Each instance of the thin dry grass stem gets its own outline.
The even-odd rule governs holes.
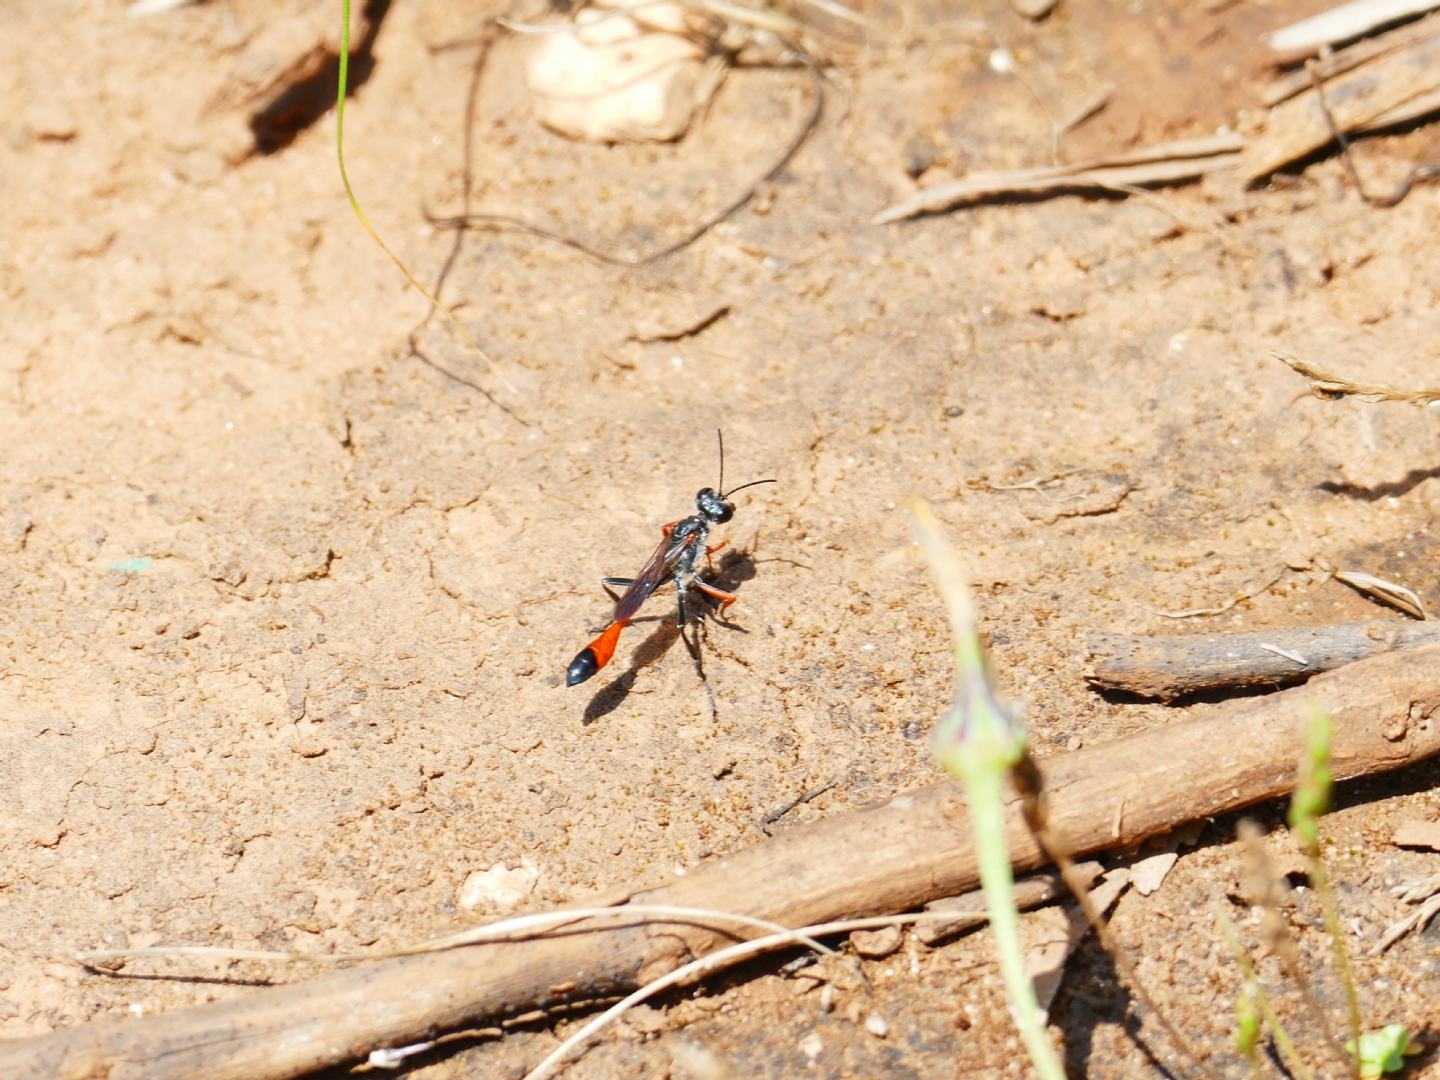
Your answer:
[[[1256,588],[1240,593],[1224,604],[1214,607],[1171,612],[1152,608],[1145,608],[1151,613],[1161,617],[1173,619],[1182,619],[1213,616],[1225,613],[1242,603],[1266,592],[1280,582],[1293,568],[1286,565],[1276,575]]]
[[[1272,352],[1272,356],[1311,381],[1311,390],[1317,397],[1333,399],[1348,396],[1356,396],[1370,402],[1402,402],[1427,407],[1440,401],[1440,388],[1420,389],[1408,389],[1385,384],[1361,382],[1321,370],[1316,366],[1292,355]]]
[[[1371,957],[1380,955],[1408,933],[1418,928],[1423,929],[1440,910],[1440,875],[1436,875],[1408,888],[1399,899],[1411,904],[1424,901],[1423,905],[1409,916],[1389,926],[1370,952]]]
[[[1358,38],[1386,25],[1408,17],[1423,14],[1436,5],[1428,0],[1369,0],[1365,2],[1344,3],[1324,9],[1318,14],[1287,25],[1264,36],[1279,63],[1288,58],[1299,58],[1320,52],[1322,56],[1335,44]]]
[[[512,229],[569,247],[603,264],[627,268],[639,268],[661,260],[692,245],[714,228],[736,214],[755,198],[761,187],[782,173],[818,125],[823,114],[825,101],[825,79],[814,57],[793,44],[797,55],[812,76],[811,105],[795,132],[784,145],[771,166],[739,192],[730,202],[699,222],[678,239],[650,252],[638,255],[624,255],[590,244],[558,231],[545,228],[514,215],[480,212],[441,218],[425,211],[426,221],[435,228],[461,229],[485,225]]]
[[[787,930],[727,947],[690,962],[638,989],[584,1025],[569,1037],[525,1075],[524,1080],[546,1080],[601,1030],[617,1020],[629,1009],[670,988],[705,976],[763,953],[793,945],[809,943],[813,938],[933,920],[939,921],[947,917],[942,913],[919,912],[844,920]]]
[[[1081,494],[1063,495],[1053,495],[1045,490],[1046,486],[1058,483],[1079,471],[1072,469],[1013,484],[996,484],[984,479],[969,481],[968,486],[995,493],[1023,491],[1031,491],[1050,501],[1057,502],[1074,501],[1085,497]]]
[[[1219,1080],[1218,1076],[1206,1066],[1194,1048],[1150,994],[1129,956],[1114,938],[1104,917],[1092,900],[1088,887],[1070,855],[1068,847],[1049,825],[1038,771],[1027,754],[1025,762],[1015,773],[1021,796],[1021,808],[1027,825],[1042,851],[1056,865],[1101,945],[1122,976],[1127,987],[1147,1011],[1155,1017],[1175,1047],[1204,1078]]]
[[[873,21],[868,19],[849,8],[832,0],[797,0],[797,3],[805,3],[824,13],[860,28],[867,29],[873,29],[874,25]]]
[[[312,963],[329,964],[381,960],[485,944],[530,939],[563,930],[570,932],[614,929],[654,922],[685,922],[703,925],[739,925],[788,935],[804,934],[768,920],[710,909],[647,904],[630,904],[618,907],[577,908],[520,916],[392,950],[343,953],[256,950],[201,946],[158,946],[136,949],[94,950],[77,953],[76,960],[85,965],[101,966],[123,960],[188,956],[284,963]],[[802,936],[801,941],[818,952],[836,956],[835,951],[819,942]],[[576,925],[593,920],[605,920],[605,925],[591,927]]]
[[[1198,214],[1206,213],[1203,209],[1192,214],[1189,207],[1184,211],[1154,190],[1133,184],[1091,178],[1097,188],[1129,196],[1150,205],[1164,213],[1180,226],[1190,232],[1218,237],[1228,250],[1231,246],[1223,230],[1225,223],[1223,216],[1217,211],[1208,212],[1205,220],[1198,220]]]
[[[1237,836],[1244,852],[1242,891],[1252,906],[1259,908],[1262,918],[1260,930],[1265,948],[1277,957],[1286,976],[1297,990],[1311,1019],[1321,1030],[1327,1051],[1344,1072],[1353,1072],[1354,1064],[1336,1041],[1334,1028],[1314,993],[1301,961],[1301,956],[1281,909],[1287,888],[1275,870],[1263,841],[1263,834],[1258,824],[1247,818],[1238,823]]]
[[[1055,138],[1057,142],[1070,132],[1105,108],[1114,93],[1115,85],[1108,82],[1094,91],[1055,123]]]
[[[339,173],[345,195],[358,221],[377,246],[389,257],[409,283],[428,301],[431,310],[439,310],[462,338],[483,361],[487,368],[506,389],[519,397],[521,393],[499,368],[496,362],[467,329],[451,309],[442,305],[437,297],[415,277],[404,261],[384,240],[362,207],[349,178],[344,147],[344,124],[349,72],[351,0],[342,0],[337,96],[336,101],[336,154]],[[501,406],[502,411],[524,426],[531,425],[508,407]],[[498,405],[498,400],[486,392],[487,397]]]

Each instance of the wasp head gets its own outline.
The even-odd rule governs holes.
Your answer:
[[[696,507],[700,515],[712,524],[721,524],[729,521],[733,515],[734,506],[715,490],[707,487],[702,489],[697,493],[696,502]]]

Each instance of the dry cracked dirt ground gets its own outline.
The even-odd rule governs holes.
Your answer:
[[[1110,105],[1064,140],[1070,158],[1210,131],[1254,113],[1267,65],[1256,36],[1322,4],[1067,3],[1037,25],[996,1],[887,10],[881,40],[839,57],[818,129],[754,203],[676,255],[640,268],[615,267],[518,231],[437,231],[424,213],[507,212],[621,252],[664,244],[748,185],[805,117],[815,86],[803,69],[734,70],[697,130],[681,145],[639,149],[567,143],[531,123],[516,38],[473,44],[491,7],[417,0],[388,8],[347,116],[351,175],[375,224],[422,280],[433,282],[494,359],[493,369],[436,318],[357,225],[337,186],[331,115],[292,131],[304,107],[251,129],[272,77],[328,31],[332,7],[229,0],[133,19],[119,1],[18,2],[1,10],[0,455],[0,1033],[9,1037],[246,994],[244,984],[97,977],[70,961],[78,948],[180,943],[346,950],[395,944],[674,872],[761,840],[764,816],[802,793],[832,785],[775,825],[788,828],[934,780],[925,737],[949,692],[943,617],[921,571],[889,556],[907,542],[898,503],[913,492],[930,500],[973,565],[992,653],[1007,692],[1026,703],[1037,751],[1052,754],[1168,722],[1177,709],[1097,696],[1081,681],[1085,632],[1176,630],[1154,610],[1213,607],[1274,578],[1275,586],[1193,629],[1258,628],[1389,615],[1307,566],[1318,558],[1404,581],[1436,605],[1437,417],[1411,408],[1313,400],[1272,348],[1379,382],[1434,384],[1440,188],[1421,186],[1393,210],[1365,206],[1329,157],[1244,194],[1206,183],[1133,199],[1068,197],[982,206],[883,228],[870,215],[912,188],[907,166],[1006,167],[1050,160],[1052,119],[1109,82]],[[908,941],[825,1013],[811,984],[764,965],[641,1016],[570,1069],[574,1077],[684,1076],[697,1046],[740,1076],[917,1077],[1021,1075],[986,934],[930,951]],[[596,681],[566,689],[563,667],[608,609],[597,579],[631,572],[716,471],[714,429],[726,432],[728,477],[779,481],[744,493],[729,527],[737,629],[708,628],[704,686],[659,600]],[[1233,970],[1210,919],[1238,877],[1233,819],[1210,822],[1157,893],[1120,899],[1114,925],[1153,990],[1229,1075]],[[1433,872],[1433,857],[1390,847],[1396,821],[1436,815],[1434,765],[1348,787],[1327,825],[1342,904],[1359,943],[1403,913],[1391,887]],[[1075,1071],[1094,1076],[1153,1076],[1164,1045],[1091,944],[1073,958],[1053,1015]],[[1434,929],[1357,968],[1370,1015],[1435,1034]],[[422,1078],[516,1075],[557,1041],[543,1023],[417,1060]],[[1440,155],[1433,127],[1362,142],[1360,166],[1383,178]],[[1320,933],[1301,938],[1332,1004]],[[1314,897],[1304,893],[1294,918],[1314,927]],[[855,1019],[885,1017],[884,1039]]]

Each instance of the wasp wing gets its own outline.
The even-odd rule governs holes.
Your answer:
[[[623,623],[633,618],[648,597],[670,576],[681,553],[694,542],[696,536],[692,534],[677,542],[666,536],[617,602],[612,618],[612,622]]]

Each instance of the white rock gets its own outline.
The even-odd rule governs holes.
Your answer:
[[[708,101],[724,76],[725,61],[691,38],[670,31],[685,28],[685,9],[676,3],[646,5],[641,15],[634,16],[588,8],[579,14],[574,32],[541,36],[530,56],[526,79],[539,121],[559,134],[578,139],[602,142],[672,141],[686,133],[698,109]]]
[[[512,869],[503,863],[498,863],[486,870],[470,872],[458,890],[457,901],[461,909],[472,910],[483,905],[505,912],[515,907],[533,891],[539,876],[538,866],[528,857],[523,857],[518,867]]]

